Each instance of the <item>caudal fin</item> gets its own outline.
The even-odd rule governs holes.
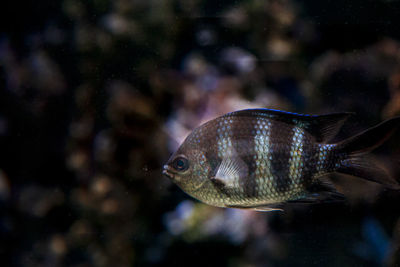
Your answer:
[[[338,152],[348,156],[342,161],[337,172],[348,174],[359,177],[379,183],[391,188],[400,189],[400,184],[395,178],[391,176],[389,171],[377,165],[375,160],[372,159],[365,154],[375,149],[388,139],[400,125],[400,117],[396,117],[385,121],[372,128],[368,129],[361,133],[345,140],[338,144]]]

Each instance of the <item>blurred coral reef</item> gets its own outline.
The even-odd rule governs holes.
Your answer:
[[[321,113],[351,111],[355,113],[339,134],[338,141],[388,118],[400,115],[400,36],[397,31],[399,3],[395,1],[357,1],[365,11],[347,13],[346,9],[357,10],[341,0],[324,7],[317,1],[274,0],[223,1],[167,0],[158,1],[116,0],[89,1],[58,0],[39,3],[28,1],[22,9],[18,1],[6,8],[7,18],[0,30],[0,250],[3,266],[321,266],[398,266],[400,261],[400,193],[355,178],[333,175],[333,179],[349,199],[344,203],[287,206],[284,212],[265,213],[243,210],[214,208],[200,203],[186,195],[161,174],[161,167],[189,132],[201,123],[230,111],[247,108],[265,107],[305,113]],[[378,150],[376,158],[389,167],[400,181],[400,132]],[[380,10],[370,21],[365,13]],[[383,19],[391,24],[380,24]]]

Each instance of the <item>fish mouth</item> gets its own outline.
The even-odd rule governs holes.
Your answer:
[[[173,179],[174,178],[174,174],[171,172],[171,168],[167,165],[164,165],[163,168],[163,172],[162,170],[163,175],[167,176],[169,179]]]

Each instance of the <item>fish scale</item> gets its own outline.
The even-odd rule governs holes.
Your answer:
[[[302,174],[301,162],[302,160],[300,151],[306,139],[303,140],[304,133],[301,128],[279,122],[272,123],[270,119],[266,118],[250,118],[245,120],[235,117],[227,116],[216,120],[217,128],[216,126],[217,135],[216,139],[217,154],[219,158],[230,157],[232,148],[238,155],[240,159],[244,161],[252,174],[243,177],[237,176],[232,176],[226,184],[229,188],[224,188],[220,190],[221,198],[229,199],[230,203],[236,205],[248,204],[257,205],[287,200],[295,196],[300,195]],[[270,143],[266,142],[271,132],[276,133]],[[263,147],[257,144],[257,140],[265,140]],[[272,154],[268,149],[272,145]],[[306,137],[310,139],[312,137],[308,135]],[[260,127],[265,123],[265,127]]]
[[[271,171],[271,164],[270,164],[272,157],[269,150],[270,146],[270,141],[269,141],[271,129],[271,121],[268,119],[258,119],[255,125],[256,130],[255,141],[255,152],[254,159],[261,164],[257,164],[257,168],[255,174],[260,178],[256,180],[257,184],[256,190],[258,190],[258,195],[262,196],[264,194],[273,196],[275,192],[272,186],[273,179]]]
[[[334,136],[350,113],[341,113],[322,115],[305,115],[265,109],[254,109],[232,112],[210,121],[195,129],[172,156],[164,167],[164,173],[187,193],[205,203],[220,207],[251,208],[259,210],[276,210],[270,205],[287,201],[295,202],[337,199],[342,197],[324,175],[335,171],[358,176],[396,188],[399,183],[381,171],[363,155],[375,148],[390,136],[400,123],[400,118],[394,118],[336,144],[330,144],[329,140]]]

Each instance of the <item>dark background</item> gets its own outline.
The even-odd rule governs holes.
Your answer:
[[[288,206],[283,213],[269,213],[213,208],[193,200],[161,174],[161,167],[185,135],[202,122],[229,111],[251,107],[266,107],[315,114],[348,111],[355,113],[344,126],[336,140],[343,139],[400,113],[400,0],[319,1],[260,0],[238,1],[163,0],[157,1],[114,0],[66,0],[32,1],[7,1],[0,10],[0,252],[2,266],[295,266],[400,266],[400,193],[353,177],[332,175],[338,187],[348,197],[346,202]],[[399,179],[400,146],[398,133],[375,152],[376,162],[384,165]]]

